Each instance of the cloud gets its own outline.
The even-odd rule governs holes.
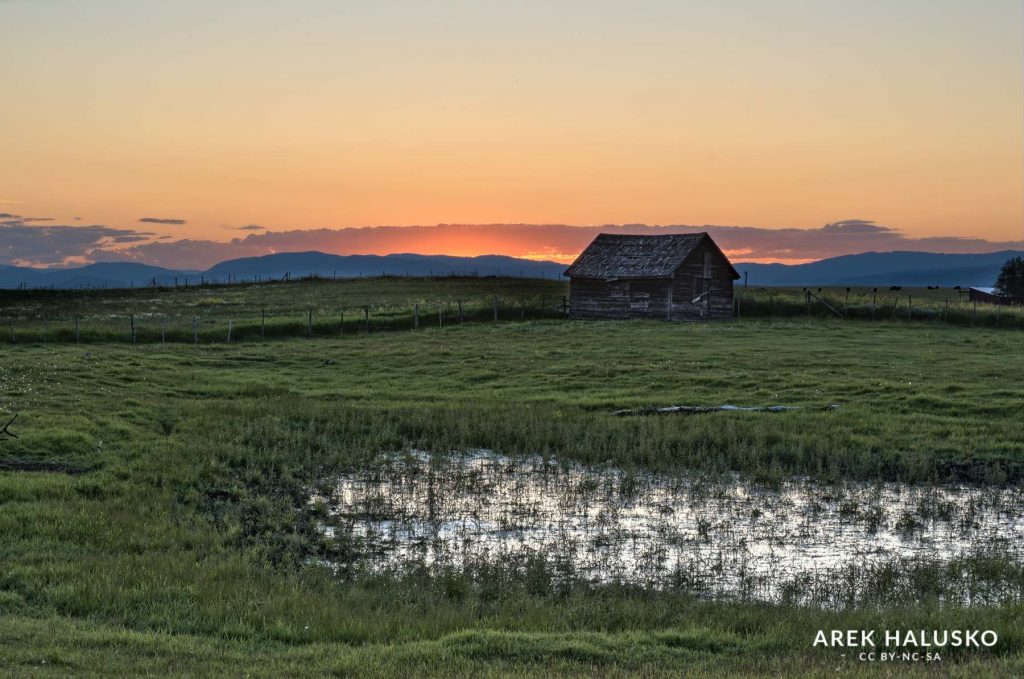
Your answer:
[[[265,231],[266,227],[256,224],[251,224],[247,225],[234,227],[225,225],[224,228],[235,230],[248,231]]]
[[[0,219],[21,219],[20,215],[13,214],[9,213],[0,213]]]
[[[117,244],[117,238],[132,237],[148,238],[149,234],[132,230],[113,228],[102,225],[78,226],[62,225],[29,225],[21,223],[9,224],[0,224],[0,264],[10,264],[28,266],[51,266],[94,261],[90,253],[106,250]]]
[[[820,230],[827,233],[858,234],[870,234],[894,232],[893,228],[877,225],[873,221],[865,220],[845,220],[824,225]]]
[[[5,226],[26,226],[30,224],[55,221],[53,218],[45,217],[21,217],[17,215],[12,215],[4,213],[6,214],[0,214],[0,225]],[[9,217],[12,219],[6,219],[3,217]]]
[[[169,225],[183,225],[187,223],[187,221],[182,219],[162,218],[148,217],[144,217],[137,220],[142,223]]]
[[[174,268],[205,268],[225,259],[283,252],[316,250],[337,254],[385,254],[405,252],[467,256],[494,254],[569,262],[599,233],[658,234],[708,232],[735,261],[775,261],[796,263],[840,255],[874,251],[913,250],[939,252],[979,253],[1008,249],[1024,249],[1024,241],[989,241],[984,239],[948,237],[912,238],[893,228],[864,220],[845,220],[810,229],[793,228],[771,229],[750,226],[682,225],[655,226],[640,224],[589,226],[514,224],[408,226],[383,226],[337,229],[317,229],[254,233],[227,243],[192,239],[142,243],[122,250],[118,257]]]
[[[174,269],[206,269],[221,261],[246,256],[270,254],[266,251],[258,248],[247,248],[236,239],[228,243],[204,240],[184,239],[171,241],[159,239],[152,242],[113,251],[108,248],[98,248],[89,255],[99,261],[137,261]]]
[[[841,220],[815,228],[770,229],[752,226],[684,225],[655,226],[642,224],[579,226],[556,224],[508,224],[408,226],[382,226],[336,229],[327,228],[266,232],[254,225],[233,228],[252,232],[225,242],[200,239],[182,239],[143,231],[102,226],[32,225],[18,219],[0,223],[0,262],[48,266],[90,261],[137,261],[178,269],[204,269],[226,259],[283,252],[316,250],[337,254],[385,254],[405,252],[467,256],[491,254],[569,262],[599,233],[659,234],[709,232],[734,261],[770,261],[796,263],[859,252],[905,250],[959,253],[978,253],[1012,249],[1024,251],[1024,241],[993,241],[977,238],[941,237],[913,238],[894,228],[862,219]]]

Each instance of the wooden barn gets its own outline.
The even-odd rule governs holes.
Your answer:
[[[679,321],[732,318],[733,314],[733,282],[740,277],[726,256],[707,233],[654,236],[599,234],[565,272],[570,279],[569,317],[576,319],[624,319],[641,318]]]
[[[999,295],[996,288],[988,287],[970,287],[968,293],[969,301],[989,304],[1006,305],[1010,305],[1010,299],[1006,297]]]

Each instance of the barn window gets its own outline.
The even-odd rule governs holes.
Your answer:
[[[647,310],[649,306],[649,302],[650,294],[645,292],[633,292],[631,296],[630,305],[630,310]]]

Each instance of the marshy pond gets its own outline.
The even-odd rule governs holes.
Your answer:
[[[578,465],[541,457],[513,458],[482,450],[463,454],[433,455],[417,451],[386,456],[372,469],[344,474],[327,482],[309,501],[320,517],[320,530],[327,540],[346,545],[352,562],[332,566],[398,573],[412,568],[463,569],[482,563],[512,564],[542,561],[555,577],[662,588],[682,588],[710,597],[841,604],[863,598],[916,597],[929,593],[963,603],[993,603],[1024,599],[1024,490],[1018,487],[912,486],[896,483],[823,485],[796,478],[774,488],[755,485],[737,476],[713,479]]]

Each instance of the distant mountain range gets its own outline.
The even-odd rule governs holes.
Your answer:
[[[914,287],[938,286],[949,287],[993,286],[1004,262],[1015,256],[1024,256],[1024,251],[1007,251],[979,254],[948,254],[902,251],[882,253],[874,252],[836,257],[798,265],[739,263],[733,265],[740,273],[749,273],[749,284],[759,286],[836,286],[867,287],[896,285]]]
[[[427,276],[472,275],[559,279],[566,268],[563,264],[494,255],[467,257],[409,254],[341,256],[314,252],[283,253],[224,261],[205,271],[177,271],[134,262],[104,262],[75,268],[41,269],[0,265],[0,288],[100,288],[143,287],[155,281],[159,285],[185,284],[280,279],[289,274],[292,279],[310,276],[349,278],[364,276]],[[737,271],[749,273],[749,284],[756,286],[881,286],[898,285],[912,287],[993,286],[1003,262],[1015,256],[1024,256],[1021,250],[980,254],[946,254],[915,252],[866,253],[836,257],[799,265],[736,263]]]
[[[43,269],[0,265],[0,288],[105,288],[144,287],[155,282],[160,285],[186,284],[281,279],[286,275],[293,279],[311,276],[350,278],[365,276],[446,276],[450,275],[501,276],[559,279],[566,267],[558,263],[528,260],[496,255],[472,257],[408,254],[339,256],[314,251],[310,252],[283,253],[224,261],[205,271],[172,270],[135,262],[102,262],[75,268]]]

